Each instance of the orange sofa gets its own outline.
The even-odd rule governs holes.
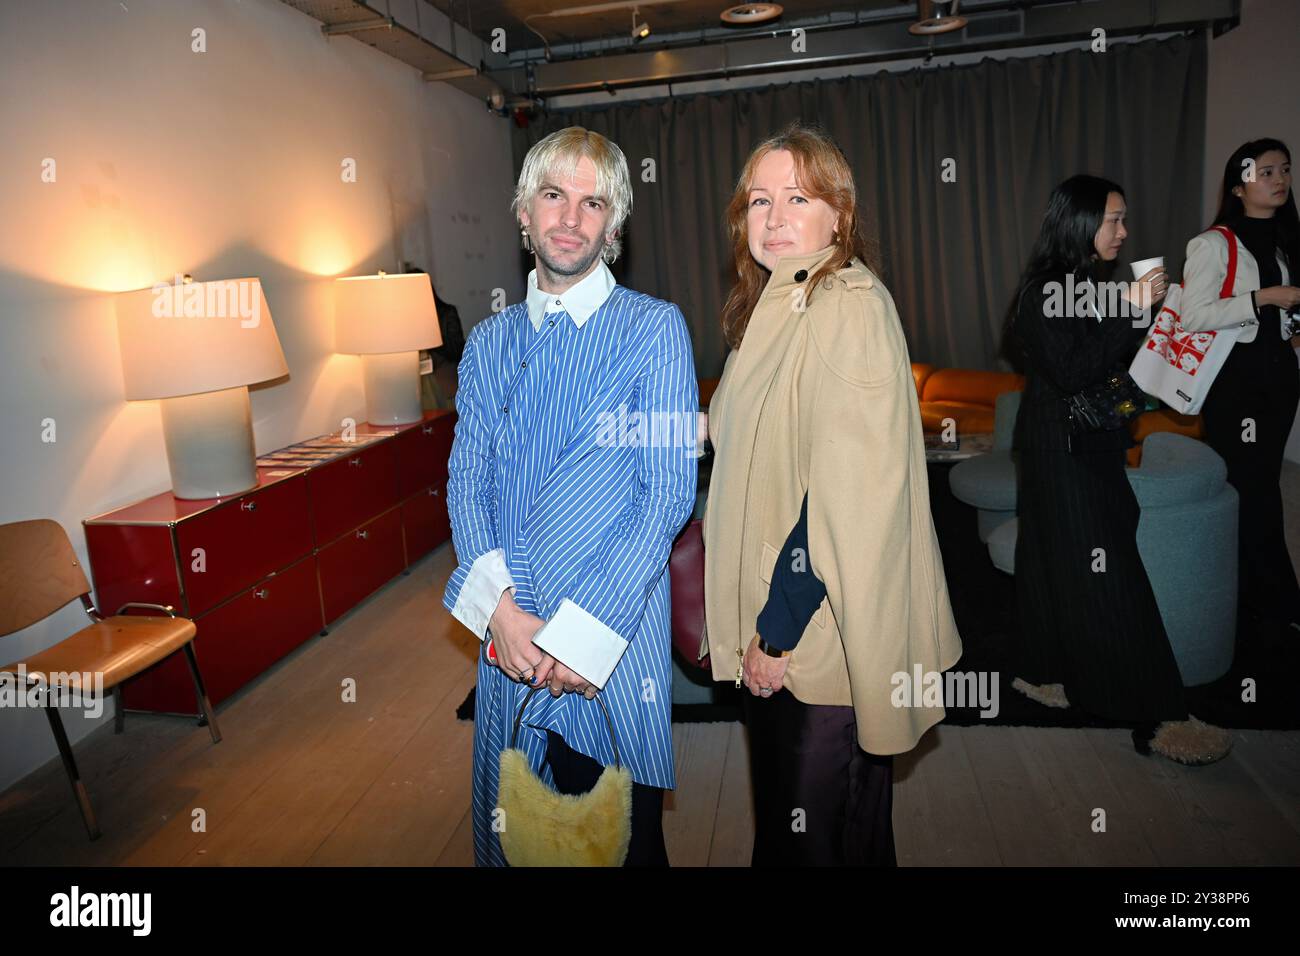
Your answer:
[[[928,434],[941,432],[945,419],[955,420],[958,433],[992,433],[994,429],[994,412],[997,396],[1005,392],[1024,390],[1024,376],[1012,373],[956,368],[938,368],[930,364],[913,362],[912,372],[919,399],[923,430]]]

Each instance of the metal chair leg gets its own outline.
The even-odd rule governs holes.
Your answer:
[[[214,744],[222,740],[214,710],[210,702],[204,686],[193,647],[193,640],[184,645],[184,649],[195,687],[198,704],[203,717],[207,724]]]
[[[123,733],[125,724],[125,712],[121,684],[117,684],[112,690],[115,705],[114,728],[115,735]]]
[[[74,758],[72,750],[56,707],[51,702],[44,708],[75,796],[91,841],[98,839],[101,835],[87,791],[79,776],[79,772]]]

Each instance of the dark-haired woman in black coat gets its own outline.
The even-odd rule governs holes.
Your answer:
[[[1136,543],[1140,509],[1125,472],[1125,452],[1133,443],[1126,428],[1098,432],[1072,431],[1065,399],[1127,368],[1145,333],[1133,311],[1102,293],[1098,283],[1111,267],[1126,236],[1124,191],[1117,184],[1093,176],[1074,176],[1055,189],[1008,321],[1009,342],[1019,350],[1027,377],[1012,445],[1018,453],[1016,580],[1021,640],[1015,688],[1050,706],[1070,706],[1134,728],[1134,742],[1140,752],[1156,752],[1188,764],[1207,763],[1226,755],[1230,742],[1226,733],[1188,716],[1181,677]],[[1153,269],[1126,290],[1125,302],[1135,294],[1144,306],[1164,296],[1168,280],[1162,269]]]

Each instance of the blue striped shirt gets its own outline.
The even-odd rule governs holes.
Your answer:
[[[697,459],[695,438],[698,392],[689,335],[680,310],[673,304],[616,285],[606,300],[581,327],[564,311],[550,313],[535,331],[522,301],[477,324],[468,338],[459,370],[458,419],[451,456],[447,497],[458,564],[448,582],[443,602],[451,610],[477,558],[501,548],[521,608],[548,620],[566,597],[630,643],[601,692],[617,734],[620,757],[638,783],[666,788],[675,786],[671,732],[670,612],[667,562],[671,544],[695,506]],[[488,664],[480,652],[476,701],[472,809],[476,860],[481,866],[505,863],[495,829],[499,757],[527,688]],[[545,762],[546,730],[558,732],[571,747],[608,766],[614,762],[609,734],[597,704],[571,692],[557,699],[543,690],[530,701],[517,742],[543,780],[553,782]]]

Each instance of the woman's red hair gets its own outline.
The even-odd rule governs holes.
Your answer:
[[[837,250],[809,281],[809,303],[822,279],[848,264],[855,257],[876,272],[875,246],[866,236],[856,201],[856,190],[850,167],[839,149],[829,136],[814,128],[794,123],[777,135],[761,143],[747,159],[726,212],[728,232],[732,245],[737,279],[723,308],[721,321],[725,339],[732,348],[739,348],[751,316],[770,275],[751,255],[747,227],[750,188],[757,165],[767,153],[778,150],[788,150],[794,157],[796,182],[809,196],[824,200],[836,214],[835,235],[831,241]]]

